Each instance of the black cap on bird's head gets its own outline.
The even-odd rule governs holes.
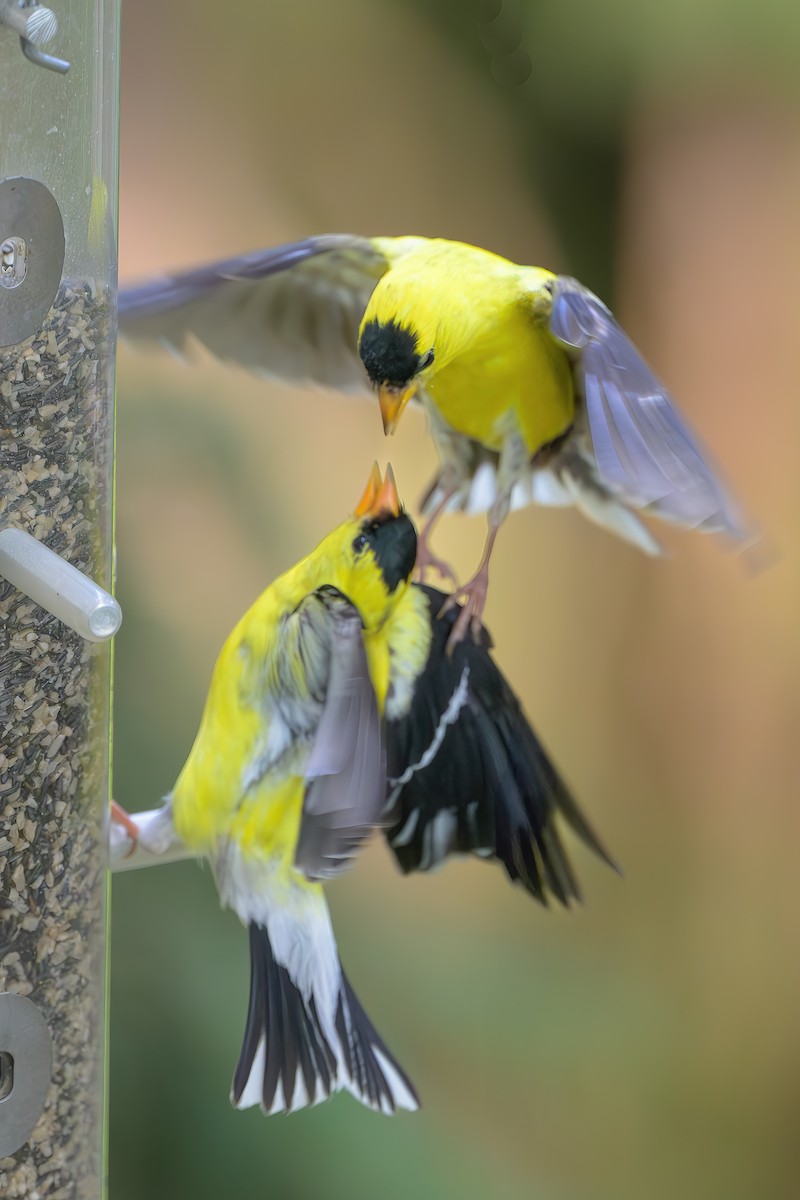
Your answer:
[[[385,384],[398,389],[406,388],[421,367],[417,336],[412,330],[392,320],[383,323],[374,318],[363,327],[359,342],[359,352],[370,380],[377,386]]]
[[[377,462],[373,468],[364,492],[354,514],[360,521],[359,533],[352,545],[358,554],[370,547],[389,592],[394,592],[400,583],[408,579],[413,571],[417,549],[417,536],[413,521],[402,511],[391,465],[387,466],[386,476],[383,480]]]
[[[416,376],[433,363],[433,350],[420,351],[418,337],[413,330],[392,320],[381,322],[373,318],[364,325],[359,340],[359,352],[370,380],[379,391],[379,398],[385,433],[393,433],[402,411],[417,389]]]

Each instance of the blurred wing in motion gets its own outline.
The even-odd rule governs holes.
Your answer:
[[[552,284],[551,332],[569,351],[573,351],[576,388],[585,401],[593,449],[602,482],[628,504],[651,509],[660,517],[707,531],[723,532],[740,541],[750,536],[702,448],[676,410],[670,396],[602,302],[573,278],[558,276]]]
[[[336,608],[330,611],[330,666],[325,699],[305,773],[307,785],[294,864],[310,879],[322,880],[345,871],[371,830],[382,821],[386,790],[386,761],[382,723],[369,671],[362,633],[362,622],[357,610],[342,597]]]
[[[518,880],[539,901],[546,904],[549,892],[566,906],[581,893],[555,825],[559,812],[581,839],[610,866],[616,867],[582,814],[533,732],[518,701],[491,657],[489,636],[485,629],[477,642],[468,637],[448,652],[447,641],[460,609],[458,605],[441,614],[447,596],[433,588],[423,587],[431,608],[433,640],[427,666],[417,682],[413,702],[407,715],[388,724],[389,784],[388,841],[404,872],[433,869],[453,853],[470,853],[501,860],[511,880]]]
[[[357,350],[359,325],[371,293],[389,265],[383,252],[369,239],[348,235],[324,235],[212,264],[119,292],[119,321],[122,334],[133,339],[151,339],[178,353],[183,352],[191,336],[217,357],[255,372],[291,381],[307,381],[344,390],[369,390],[367,378]]]

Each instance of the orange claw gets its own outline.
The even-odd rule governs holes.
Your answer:
[[[451,656],[456,645],[464,639],[469,630],[475,639],[480,635],[482,614],[485,607],[488,589],[489,564],[498,528],[490,524],[489,530],[481,559],[477,571],[465,584],[455,590],[442,607],[442,614],[458,604],[458,598],[463,598],[461,610],[452,627],[447,644],[447,651]]]
[[[130,849],[126,852],[125,857],[130,857],[135,851],[138,845],[139,829],[135,822],[127,812],[113,799],[111,802],[111,819],[116,823],[124,828],[132,843]]]
[[[480,570],[464,585],[456,589],[442,607],[440,616],[458,604],[458,597],[463,598],[461,610],[452,627],[447,644],[447,653],[451,656],[457,644],[465,639],[469,632],[474,639],[479,638],[482,626],[482,614],[485,607],[488,587],[488,569],[485,567]]]
[[[415,567],[418,573],[419,581],[423,583],[428,572],[432,570],[437,572],[445,580],[449,580],[456,592],[458,585],[457,575],[449,563],[435,555],[430,549],[428,540],[419,534],[418,539],[418,546]]]
[[[453,585],[457,589],[457,577],[453,569],[448,563],[434,555],[430,548],[430,540],[433,529],[444,513],[453,495],[453,491],[445,489],[441,498],[419,533],[416,564],[420,582],[424,582],[425,576],[429,569],[434,569],[445,579],[449,579]]]

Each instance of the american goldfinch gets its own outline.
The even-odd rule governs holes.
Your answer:
[[[427,548],[432,527],[446,508],[488,512],[488,536],[477,572],[457,593],[467,601],[451,636],[451,645],[483,611],[488,583],[488,566],[496,534],[510,509],[532,502],[578,506],[585,514],[653,555],[659,547],[636,513],[643,510],[680,525],[725,533],[740,542],[750,535],[699,443],[676,410],[668,393],[601,301],[576,280],[535,267],[521,266],[475,246],[438,239],[328,235],[254,253],[121,292],[120,327],[132,336],[153,337],[179,350],[191,334],[218,356],[258,372],[350,390],[368,386],[378,394],[385,432],[392,433],[410,399],[423,404],[442,464],[421,505],[429,520],[420,537],[419,565],[445,567]]]
[[[409,602],[408,581],[415,561],[416,535],[412,522],[402,514],[391,476],[379,488],[374,477],[354,517],[340,525],[306,558],[268,587],[231,632],[216,662],[197,737],[167,803],[175,833],[192,852],[210,858],[222,901],[234,910],[250,931],[251,989],[243,1047],[231,1094],[237,1107],[259,1104],[268,1112],[296,1110],[346,1088],[365,1104],[384,1112],[418,1107],[415,1090],[369,1021],[341,968],[321,882],[345,870],[368,833],[383,820],[387,781],[383,720],[392,707],[403,690],[402,674],[392,681],[391,659],[400,652],[407,672],[421,669],[431,634],[420,603]]]
[[[382,1113],[418,1107],[416,1091],[366,1016],[341,968],[321,883],[346,870],[373,827],[383,827],[403,871],[427,870],[455,852],[494,857],[541,902],[550,892],[566,905],[579,892],[554,823],[558,813],[597,854],[614,866],[541,749],[519,704],[490,657],[488,634],[445,650],[455,611],[439,619],[444,594],[409,582],[416,555],[416,528],[401,510],[391,471],[383,481],[376,467],[354,515],[332,532],[310,555],[271,584],[234,628],[218,657],[196,740],[160,817],[161,834],[176,835],[191,852],[210,859],[222,901],[250,928],[251,986],[244,1039],[231,1095],[237,1107],[260,1104],[267,1113],[300,1109],[343,1089]]]

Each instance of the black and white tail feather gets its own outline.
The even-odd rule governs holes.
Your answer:
[[[484,630],[478,640],[464,639],[450,653],[447,643],[460,606],[441,612],[447,597],[435,589],[423,587],[431,608],[433,640],[425,670],[418,680],[409,712],[388,725],[390,783],[387,840],[404,872],[432,869],[453,853],[471,853],[500,860],[511,880],[518,881],[544,905],[551,895],[565,905],[582,897],[557,827],[559,815],[586,845],[615,870],[619,870],[583,815],[536,737],[518,701],[490,655],[490,635]]]
[[[361,1103],[387,1115],[400,1109],[415,1110],[420,1106],[414,1087],[380,1038],[356,997],[339,963],[325,901],[319,897],[312,938],[304,937],[308,925],[298,924],[292,932],[286,962],[280,961],[281,932],[271,940],[268,928],[254,921],[250,925],[251,982],[245,1035],[232,1086],[231,1100],[239,1109],[259,1104],[266,1113],[291,1112],[319,1103],[340,1090],[350,1091]]]

